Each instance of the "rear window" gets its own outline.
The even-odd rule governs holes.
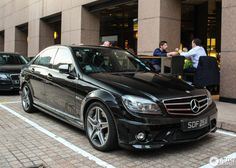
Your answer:
[[[25,56],[10,54],[0,54],[0,65],[18,65],[27,64],[28,61],[23,57]]]

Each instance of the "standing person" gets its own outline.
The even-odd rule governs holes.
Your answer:
[[[176,55],[178,53],[174,52],[169,52],[169,53],[166,51],[168,47],[167,42],[168,41],[161,41],[159,44],[159,48],[156,48],[153,54],[153,56],[167,57]],[[151,63],[153,67],[154,67],[156,71],[160,71],[161,69],[161,59],[152,59]]]
[[[201,45],[201,40],[197,38],[196,38],[192,40],[192,49],[187,52],[179,51],[180,55],[191,60],[193,64],[193,66],[186,69],[185,68],[185,72],[189,72],[192,73],[196,72],[196,71],[199,61],[200,56],[207,56],[207,55],[204,48]]]

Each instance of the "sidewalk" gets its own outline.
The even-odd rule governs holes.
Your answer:
[[[222,129],[231,131],[236,132],[236,104],[231,103],[219,102],[217,98],[213,97],[213,99],[214,99],[218,109],[218,122],[217,127]]]

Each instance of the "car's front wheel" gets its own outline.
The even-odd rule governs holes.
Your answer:
[[[107,108],[101,103],[97,102],[95,102],[90,105],[86,113],[85,119],[85,123],[87,136],[89,140],[93,147],[101,151],[109,151],[115,149],[117,146],[117,136],[115,124],[113,119]]]
[[[23,109],[25,112],[30,113],[34,112],[35,108],[34,109],[33,103],[32,94],[30,89],[28,85],[29,84],[24,84],[22,90],[21,97],[21,101]]]

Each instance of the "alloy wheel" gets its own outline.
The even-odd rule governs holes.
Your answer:
[[[24,86],[22,93],[22,104],[25,110],[28,110],[30,107],[30,100],[29,96],[30,92],[28,87],[26,86]]]
[[[106,115],[106,114],[103,109],[97,106],[96,106],[92,108],[91,108],[89,112],[88,111],[87,122],[87,129],[88,135],[91,141],[95,146],[100,147],[105,145],[108,139],[109,133],[109,128],[108,119]]]

